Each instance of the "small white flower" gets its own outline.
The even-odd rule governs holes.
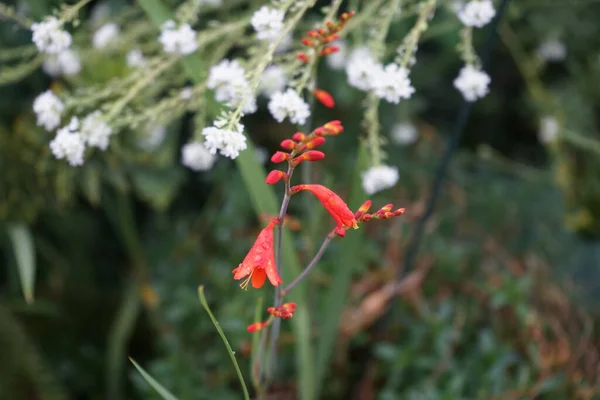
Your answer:
[[[383,72],[383,66],[375,60],[369,50],[364,47],[359,47],[350,54],[348,62],[346,66],[346,72],[348,77],[348,81],[350,85],[358,89],[365,91],[371,90],[375,77],[381,75]]]
[[[461,22],[466,26],[481,28],[490,22],[496,14],[491,0],[470,0],[468,3],[458,10],[457,15]]]
[[[113,133],[111,128],[104,120],[102,112],[98,110],[96,110],[85,117],[81,125],[81,134],[85,139],[88,145],[92,147],[96,147],[103,151],[108,147],[110,135]]]
[[[542,43],[541,43],[537,50],[539,57],[546,61],[551,62],[558,62],[563,61],[566,57],[567,49],[565,44],[557,39],[549,39]]]
[[[56,55],[52,54],[47,56],[44,60],[42,66],[43,71],[52,77],[57,77],[63,75],[77,75],[81,70],[81,61],[79,55],[74,51],[70,49],[67,49]]]
[[[240,105],[242,101],[245,101],[242,111],[247,114],[255,112],[257,107],[255,97],[250,91],[250,86],[245,76],[245,69],[235,60],[232,61],[225,59],[210,69],[209,76],[207,80],[207,88],[215,90],[215,99],[219,102],[225,103],[231,107],[236,107]]]
[[[239,153],[247,148],[246,139],[242,132],[244,128],[240,123],[236,123],[233,129],[224,129],[227,121],[221,120],[214,121],[214,126],[205,128],[202,130],[202,134],[205,138],[204,147],[213,155],[218,152],[222,155],[234,159],[239,155]]]
[[[399,103],[402,98],[407,99],[411,97],[415,90],[412,86],[408,75],[409,71],[405,68],[393,63],[387,65],[384,69],[373,76],[371,86],[378,98],[386,99],[389,102],[396,104]]]
[[[40,52],[44,52],[52,54],[58,54],[70,47],[72,42],[72,38],[70,34],[62,29],[62,22],[53,17],[47,17],[44,21],[31,24],[32,40],[35,44]]]
[[[195,171],[206,171],[211,169],[216,159],[216,157],[208,151],[202,143],[196,142],[190,142],[183,146],[181,152],[181,161],[183,165]]]
[[[190,100],[193,94],[193,88],[190,86],[186,86],[188,87],[184,87],[180,92],[180,98],[183,100]]]
[[[69,124],[59,129],[54,139],[50,142],[49,146],[54,156],[58,159],[66,159],[71,166],[78,166],[84,164],[85,140],[78,130],[79,128],[79,123],[76,117],[73,117]]]
[[[284,118],[289,118],[291,122],[302,125],[310,115],[310,109],[308,104],[292,89],[287,89],[287,92],[278,92],[274,94],[268,104],[268,108],[272,115],[278,122],[283,122]]]
[[[189,24],[183,24],[177,27],[174,21],[170,20],[164,23],[161,27],[161,33],[159,39],[165,52],[168,53],[184,55],[190,54],[197,50],[198,46],[196,40],[196,33]]]
[[[104,48],[111,43],[114,39],[118,37],[120,31],[118,25],[114,23],[107,23],[98,29],[94,34],[92,40],[93,47],[99,49]]]
[[[268,97],[272,95],[277,92],[282,91],[285,87],[287,83],[287,77],[284,70],[280,66],[276,65],[270,65],[263,71],[260,82],[259,87],[259,91],[263,94]]]
[[[140,148],[149,152],[154,150],[158,148],[163,142],[166,136],[167,131],[165,126],[158,124],[152,124],[138,137],[137,144]]]
[[[263,6],[252,15],[251,23],[257,33],[257,38],[261,40],[266,40],[275,39],[278,35],[283,27],[284,13],[276,9],[269,8],[268,6]]]
[[[399,123],[393,126],[391,136],[393,140],[396,144],[402,145],[406,145],[414,143],[418,138],[418,131],[416,127],[411,123],[402,122],[404,123]]]
[[[560,126],[556,118],[552,116],[544,116],[540,121],[540,129],[539,127],[538,137],[540,141],[545,144],[550,143],[556,140],[558,136],[560,130]]]
[[[362,183],[363,188],[368,195],[371,195],[377,192],[393,187],[398,182],[399,178],[398,168],[384,165],[374,166],[361,173]]]
[[[454,85],[462,94],[466,100],[472,102],[487,95],[488,91],[488,87],[491,81],[490,77],[485,72],[470,65],[465,65],[460,71],[458,76],[454,81]]]
[[[60,125],[61,115],[64,110],[64,105],[60,99],[49,90],[47,90],[35,98],[33,105],[33,109],[37,117],[37,125],[42,126],[48,131],[52,131]]]
[[[345,67],[348,56],[348,46],[344,40],[336,41],[336,46],[340,49],[336,52],[331,54],[326,57],[327,63],[329,67],[335,70],[340,70]]]
[[[126,55],[126,63],[129,67],[133,68],[137,68],[144,67],[146,64],[146,59],[140,49],[136,48],[129,51]]]

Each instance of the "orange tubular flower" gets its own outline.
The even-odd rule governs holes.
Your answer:
[[[321,185],[313,184],[305,184],[291,187],[291,193],[296,193],[299,191],[306,190],[312,192],[321,202],[324,207],[331,215],[335,221],[339,232],[340,230],[352,227],[357,230],[358,228],[357,222],[352,211],[348,207],[346,203],[335,193],[326,187]]]
[[[232,271],[235,280],[239,280],[245,277],[248,277],[239,285],[246,291],[250,280],[253,288],[261,288],[267,277],[273,286],[277,286],[283,282],[278,273],[275,261],[274,252],[273,228],[281,221],[276,217],[261,231],[252,247],[240,265]]]

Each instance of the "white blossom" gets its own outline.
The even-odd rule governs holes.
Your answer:
[[[208,151],[202,143],[196,142],[190,142],[183,146],[181,152],[181,161],[183,165],[195,171],[206,171],[211,169],[216,159],[215,155]]]
[[[394,125],[392,129],[391,139],[397,144],[402,145],[406,145],[414,143],[418,138],[418,131],[416,127],[411,123],[406,122],[402,122]]]
[[[558,62],[563,61],[566,57],[567,49],[565,44],[557,39],[549,39],[542,43],[541,43],[537,49],[537,53],[541,59],[550,62]]]
[[[94,34],[92,40],[93,47],[98,49],[106,47],[111,42],[118,37],[120,31],[118,25],[114,23],[107,23],[98,29]]]
[[[153,124],[148,126],[146,130],[138,137],[137,142],[137,146],[144,150],[148,151],[152,151],[158,148],[163,142],[166,136],[167,131],[165,126],[158,124]]]
[[[163,47],[163,50],[167,53],[186,55],[192,53],[198,49],[198,46],[196,40],[196,33],[189,24],[183,24],[177,27],[174,21],[170,20],[164,23],[161,27],[161,32],[159,40]]]
[[[373,75],[371,85],[377,97],[387,100],[387,101],[395,104],[399,103],[401,99],[409,99],[416,90],[412,86],[408,75],[409,71],[405,68],[394,63],[390,63],[382,70],[378,70],[376,74]]]
[[[271,96],[275,93],[283,90],[287,83],[287,77],[285,71],[280,66],[276,65],[270,65],[264,70],[260,80],[259,87],[259,91],[267,97]]]
[[[399,180],[398,168],[384,165],[380,165],[371,167],[367,170],[361,173],[362,183],[363,188],[368,195],[371,195],[382,190],[393,187]]]
[[[539,141],[545,144],[550,143],[556,140],[558,136],[560,130],[560,126],[556,118],[552,116],[546,116],[540,119],[540,125],[538,135]]]
[[[344,40],[339,40],[335,42],[335,43],[339,50],[338,51],[327,56],[326,60],[329,67],[335,70],[340,70],[344,68],[346,64],[348,57],[348,46]]]
[[[225,59],[210,69],[209,76],[207,80],[207,88],[215,90],[215,100],[226,104],[231,107],[238,107],[243,100],[244,103],[242,111],[246,114],[255,112],[257,108],[255,97],[245,76],[245,69],[235,60],[232,61]]]
[[[49,90],[48,90],[37,96],[33,104],[33,109],[37,117],[37,125],[42,126],[48,131],[52,131],[60,125],[61,115],[64,110],[64,104],[60,99]]]
[[[457,11],[457,15],[461,22],[466,26],[481,28],[490,22],[496,14],[491,0],[470,0],[469,2]]]
[[[103,151],[108,147],[110,135],[112,134],[112,128],[106,123],[102,111],[96,110],[85,117],[82,122],[81,127],[81,134],[85,139],[88,145],[92,147],[96,147]]]
[[[133,68],[137,68],[144,67],[146,64],[146,59],[140,49],[136,48],[131,50],[126,54],[126,63],[129,67]]]
[[[272,115],[278,122],[283,122],[284,118],[289,118],[291,122],[302,125],[310,115],[310,109],[308,104],[292,89],[288,89],[284,92],[278,92],[274,94],[268,104],[268,108]]]
[[[226,129],[227,120],[218,120],[214,122],[214,126],[205,128],[202,130],[202,134],[205,138],[204,146],[212,155],[219,153],[224,156],[234,159],[239,155],[239,153],[247,148],[246,139],[242,132],[244,128],[240,123],[236,123],[232,129]]]
[[[35,44],[40,52],[44,52],[52,54],[58,54],[70,47],[73,39],[69,33],[62,29],[62,22],[53,17],[47,17],[45,20],[31,25],[32,36],[32,40]]]
[[[193,87],[189,86],[186,86],[181,90],[179,95],[182,100],[190,100],[193,94]]]
[[[56,54],[50,54],[46,56],[42,64],[42,68],[45,73],[52,77],[58,77],[64,75],[77,75],[81,70],[81,60],[78,54],[74,50],[68,49]]]
[[[350,54],[348,62],[346,66],[346,72],[348,77],[348,81],[350,85],[364,91],[371,90],[375,77],[383,73],[383,66],[375,60],[369,50],[364,47],[359,47]]]
[[[65,159],[73,166],[78,166],[84,164],[85,140],[78,130],[79,128],[79,123],[77,118],[73,117],[68,125],[59,129],[54,139],[50,142],[49,146],[54,156],[58,159]]]
[[[458,76],[454,81],[454,85],[462,94],[466,100],[472,102],[487,95],[488,91],[488,87],[491,81],[490,77],[485,72],[470,65],[465,65],[460,71]]]
[[[276,9],[269,8],[268,6],[263,6],[252,15],[251,23],[257,33],[257,38],[261,40],[268,40],[275,39],[283,28],[284,13]]]

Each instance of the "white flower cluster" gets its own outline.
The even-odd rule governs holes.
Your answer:
[[[62,22],[55,17],[48,17],[43,21],[38,23],[34,23],[31,25],[32,39],[39,51],[51,54],[58,54],[69,48],[72,42],[72,38],[70,34],[62,29]]]
[[[363,188],[368,195],[371,195],[377,192],[393,187],[398,182],[399,178],[398,168],[382,165],[371,167],[367,170],[361,173],[362,183]]]
[[[310,109],[308,104],[293,89],[289,88],[284,92],[278,92],[273,94],[268,104],[268,108],[273,117],[279,122],[283,122],[286,117],[293,123],[302,125],[310,115]]]
[[[271,40],[276,38],[279,34],[283,27],[284,13],[276,9],[270,8],[267,6],[263,6],[252,15],[251,23],[257,34],[257,38],[261,40]]]
[[[560,130],[560,126],[556,118],[552,116],[544,116],[540,121],[540,125],[538,135],[540,142],[547,144],[552,142],[556,140],[558,136]]]
[[[558,62],[563,61],[566,57],[567,49],[564,43],[556,39],[549,39],[542,43],[541,43],[537,49],[537,53],[541,59],[550,62]]]
[[[481,28],[489,23],[495,15],[495,10],[491,0],[471,0],[465,5],[457,5],[457,15],[461,22],[466,26]]]
[[[216,159],[215,155],[205,148],[204,144],[197,142],[190,142],[183,146],[181,152],[181,161],[183,165],[195,171],[206,171],[211,169]]]
[[[396,144],[401,145],[408,145],[414,143],[418,138],[418,130],[413,124],[405,122],[404,122],[393,125],[391,137]]]
[[[395,104],[399,103],[401,99],[409,99],[415,91],[411,84],[409,77],[409,71],[405,68],[393,63],[384,66],[375,60],[369,50],[365,48],[359,48],[353,51],[346,66],[346,71],[350,85],[364,91],[373,91],[377,97],[384,99]]]
[[[109,45],[112,41],[118,37],[120,31],[118,25],[114,23],[107,23],[98,29],[94,34],[92,40],[93,47],[99,49],[104,48]]]
[[[224,59],[218,64],[212,67],[210,70],[206,85],[210,89],[215,90],[215,99],[219,102],[227,103],[231,107],[237,107],[244,101],[242,110],[246,115],[255,112],[257,108],[255,96],[250,92],[250,86],[246,78],[246,71],[237,61]]]
[[[483,71],[471,65],[465,65],[460,71],[458,76],[454,81],[454,85],[462,94],[467,101],[472,102],[487,95],[488,91],[488,87],[491,81],[490,77]]]
[[[222,155],[234,159],[239,155],[239,153],[247,148],[246,139],[242,132],[244,128],[240,123],[236,123],[233,129],[224,129],[228,121],[221,119],[214,122],[214,126],[205,128],[201,132],[205,138],[204,147],[208,150],[210,154],[214,155],[218,152]]]
[[[64,75],[77,75],[81,70],[81,61],[79,55],[74,51],[70,49],[67,49],[57,54],[49,54],[44,60],[42,66],[43,71],[52,77],[56,77]]]
[[[131,68],[140,68],[145,66],[146,64],[146,59],[140,49],[136,48],[129,51],[126,55],[126,64]]]
[[[102,114],[98,109],[86,116],[81,124],[76,116],[72,118],[69,124],[58,130],[56,136],[50,143],[50,148],[52,152],[57,159],[66,159],[70,165],[75,166],[84,164],[84,153],[87,146],[96,147],[104,151],[108,146],[109,142],[109,138],[112,133],[112,129],[104,122]]]
[[[285,87],[288,80],[285,71],[280,66],[274,65],[270,65],[262,73],[259,85],[259,91],[266,96],[269,97],[278,92],[282,91]]]
[[[49,90],[47,90],[35,98],[33,105],[33,109],[37,117],[37,125],[42,126],[48,131],[52,131],[60,125],[61,115],[64,110],[64,105],[60,99]]]
[[[163,47],[163,50],[168,53],[183,55],[191,54],[199,48],[196,39],[196,33],[189,24],[183,24],[177,27],[174,21],[170,20],[164,23],[161,27],[161,32],[159,40]]]

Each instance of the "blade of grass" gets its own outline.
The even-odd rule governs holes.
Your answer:
[[[260,339],[260,335],[257,334],[252,336],[252,348],[250,369],[251,375],[255,389],[260,390],[260,378],[256,372],[255,374],[255,365],[258,360],[259,353]],[[255,309],[254,319],[253,322],[257,322],[261,321],[262,317],[263,301],[262,295],[258,300]]]
[[[129,359],[137,370],[148,383],[163,399],[168,400],[179,400],[173,395],[159,383],[149,374],[130,357]]]
[[[344,266],[336,269],[336,273],[324,300],[325,307],[320,324],[320,332],[317,344],[317,349],[315,369],[315,398],[319,398],[323,383],[328,371],[329,364],[337,336],[339,321],[347,296],[351,280],[352,272],[357,270],[361,260],[360,254],[356,251],[362,241],[363,229],[350,231],[340,243],[339,252],[339,265]],[[359,146],[357,162],[348,204],[355,211],[362,203],[366,195],[361,185],[360,172],[365,168],[368,157],[368,151],[365,144],[361,141]]]
[[[248,148],[239,155],[235,160],[257,215],[264,214],[276,215],[279,209],[276,195],[272,187],[265,184],[266,172],[255,155],[255,148],[249,139],[247,142]],[[314,400],[313,351],[310,341],[310,329],[311,325],[310,316],[306,307],[299,307],[295,313],[292,323],[296,338],[296,360],[299,379],[298,386],[301,400]],[[301,272],[301,267],[296,256],[296,249],[289,232],[285,231],[283,237],[283,261],[284,267],[282,273],[284,280],[291,280]],[[160,0],[138,0],[138,2],[155,25],[159,26],[166,21],[173,18],[173,12]],[[197,52],[183,58],[182,62],[187,74],[196,84],[201,83],[204,68],[201,57]],[[305,292],[301,287],[288,297],[300,305],[308,305]]]
[[[208,314],[213,324],[217,330],[223,341],[234,366],[241,384],[244,394],[244,400],[250,400],[250,396],[242,373],[238,363],[237,362],[234,351],[232,349],[225,335],[218,322],[211,311],[204,294],[204,286],[200,285],[198,288],[198,293],[200,301],[202,305]]]
[[[17,264],[21,286],[25,300],[30,305],[34,300],[34,292],[36,265],[35,264],[35,250],[33,238],[29,229],[25,224],[12,224],[8,228],[8,234],[12,243],[14,253]]]

